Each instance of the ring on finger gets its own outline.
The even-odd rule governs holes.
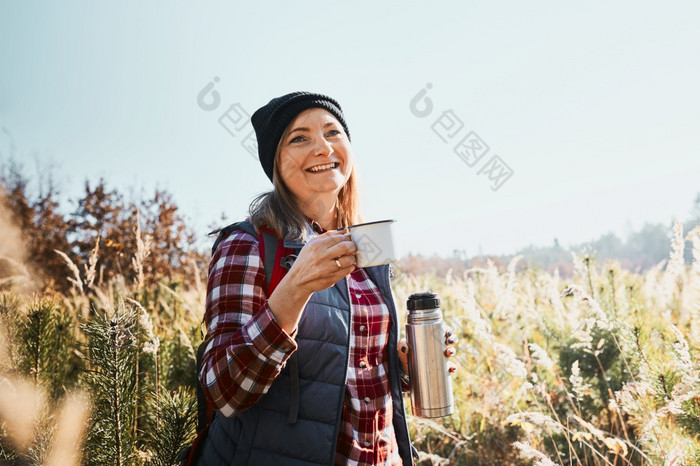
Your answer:
[[[335,263],[337,266],[339,270],[340,268],[341,270],[342,266],[338,258],[335,259]]]

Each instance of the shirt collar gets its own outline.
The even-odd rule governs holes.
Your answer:
[[[320,225],[319,223],[312,219],[307,217],[307,220],[313,231],[318,234],[322,234],[326,232]]]

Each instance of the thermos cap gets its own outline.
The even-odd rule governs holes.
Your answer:
[[[407,301],[407,308],[409,311],[435,309],[440,307],[440,301],[436,294],[431,292],[422,292],[420,293],[415,293],[410,295]]]

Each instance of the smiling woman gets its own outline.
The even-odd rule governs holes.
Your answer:
[[[388,265],[357,268],[356,248],[346,228],[360,221],[354,159],[347,125],[339,103],[327,96],[298,91],[272,100],[252,115],[261,165],[273,184],[273,190],[258,197],[251,206],[250,218],[220,233],[210,265],[205,318],[207,333],[199,378],[209,405],[216,413],[203,440],[198,465],[265,465],[269,464],[312,465],[412,465],[411,447],[401,391],[407,390],[406,345],[399,342],[398,316],[390,285]],[[303,246],[289,251],[292,242]]]

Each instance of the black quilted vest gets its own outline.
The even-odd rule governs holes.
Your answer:
[[[347,283],[345,278],[331,288],[313,294],[302,315],[297,334],[298,351],[288,361],[286,366],[267,392],[257,404],[234,418],[226,418],[217,412],[203,445],[198,464],[206,466],[225,465],[288,465],[292,466],[333,465],[344,397],[349,354],[350,308]],[[398,333],[398,317],[390,286],[388,265],[365,269],[379,289],[391,316],[388,349],[388,367],[393,405],[393,422],[400,454],[404,465],[412,465],[411,448],[401,392],[397,349]]]

